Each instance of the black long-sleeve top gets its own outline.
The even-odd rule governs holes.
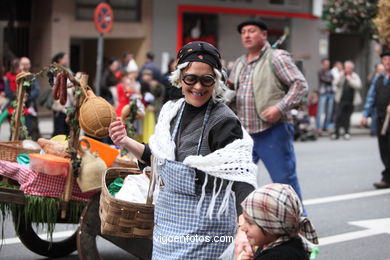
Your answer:
[[[243,134],[240,121],[236,118],[232,118],[227,120],[224,120],[214,126],[210,131],[208,141],[211,152],[224,147],[235,140],[243,138]],[[245,182],[234,182],[233,187],[234,193],[235,191],[237,216],[238,216],[242,213],[241,202],[254,190],[253,186]],[[205,114],[207,107],[207,103],[201,107],[195,107],[187,103],[186,102],[184,109],[180,127],[184,129],[188,126],[194,117],[200,113]],[[150,163],[151,151],[149,146],[145,143],[145,148],[141,159],[147,164],[138,163],[141,168],[151,164]],[[204,183],[205,177],[205,173],[199,170],[196,170],[196,184],[200,186]],[[206,190],[212,191],[214,177],[209,178],[208,184],[206,186]],[[217,186],[220,183],[221,179],[217,179]]]
[[[265,250],[264,251],[260,248],[256,251],[254,256],[254,260],[306,260],[307,258],[306,253],[303,246],[302,241],[300,238],[292,238],[292,239],[273,248]]]

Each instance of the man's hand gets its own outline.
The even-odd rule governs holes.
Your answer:
[[[109,127],[109,135],[111,139],[115,145],[121,145],[124,141],[127,136],[125,126],[120,118],[118,116],[117,120],[112,122]]]
[[[367,124],[367,118],[366,117],[362,117],[360,121],[360,125],[361,127],[365,127]]]
[[[281,118],[282,114],[280,110],[275,106],[270,106],[272,107],[269,107],[265,110],[263,111],[261,115],[262,119],[266,121],[266,122],[273,123],[277,122]]]

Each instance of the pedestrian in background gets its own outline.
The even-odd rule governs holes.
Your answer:
[[[107,100],[110,103],[116,107],[117,107],[118,103],[118,99],[116,87],[119,81],[117,77],[117,74],[120,68],[120,64],[117,58],[111,58],[108,62],[105,71],[103,72],[101,84],[101,96]]]
[[[334,88],[334,91],[336,91],[336,84],[335,84],[339,79],[344,68],[343,67],[343,63],[340,61],[335,61],[335,62],[331,70],[331,73],[333,77],[333,82],[332,84]]]
[[[10,70],[6,72],[5,77],[7,83],[4,90],[8,99],[13,100],[14,100],[16,91],[17,89],[16,77],[17,75],[20,71],[20,64],[19,66],[20,60],[17,58],[16,58],[12,60]]]
[[[134,70],[134,68],[135,66],[135,70],[139,71],[138,70],[138,66],[134,59],[134,55],[132,53],[128,52],[124,52],[122,56],[122,60],[120,68],[121,73],[122,72],[129,72],[130,70]]]
[[[317,134],[322,135],[322,133],[328,131],[330,127],[332,121],[334,106],[334,92],[332,84],[333,80],[333,76],[330,70],[330,63],[329,59],[322,59],[322,69],[318,72],[319,84],[319,101],[316,119],[316,126]],[[326,115],[323,121],[322,119],[323,115]]]
[[[158,116],[163,105],[163,102],[165,94],[165,86],[157,80],[155,80],[153,75],[153,71],[152,71],[148,69],[144,69],[142,73],[140,82],[149,85],[149,89],[150,93],[154,96],[153,108],[154,107],[155,118],[158,118]]]
[[[360,91],[362,85],[361,80],[357,73],[354,72],[354,63],[351,61],[346,61],[344,64],[344,70],[341,74],[340,79],[336,82],[336,86],[337,86],[335,99],[336,101],[336,124],[334,133],[330,136],[332,140],[339,139],[340,135],[340,129],[344,127],[344,134],[343,136],[345,140],[349,140],[351,137],[349,130],[350,128],[350,119],[354,109],[354,106],[359,106],[362,102]]]
[[[52,105],[53,115],[54,124],[53,135],[54,136],[62,134],[69,135],[70,131],[70,128],[66,121],[67,116],[66,112],[66,108],[73,106],[73,92],[72,88],[67,88],[67,101],[65,105],[60,104],[59,100],[54,100]],[[67,54],[63,52],[58,52],[52,59],[52,63],[56,63],[62,66],[67,69],[71,72],[69,66],[69,58]],[[70,84],[70,81],[68,80],[67,84]]]
[[[374,91],[375,87],[375,84],[373,84],[374,80],[375,82],[378,76],[379,77],[385,70],[384,65],[380,63],[379,63],[375,65],[375,69],[368,77],[368,86],[369,92],[368,90],[367,96],[370,96],[372,91]],[[371,112],[372,113],[367,116],[371,117],[370,130],[371,137],[372,136],[376,136],[377,130],[377,119],[376,110],[372,108]]]
[[[32,140],[37,140],[41,137],[39,127],[38,117],[38,113],[37,100],[40,94],[40,88],[37,80],[35,79],[32,83],[32,85],[28,87],[26,92],[27,96],[25,103],[25,107],[27,108],[26,121],[26,126],[30,136],[31,136]],[[20,57],[19,68],[21,72],[30,72],[31,66],[31,62],[29,58],[25,57]]]
[[[181,89],[174,86],[173,86],[169,80],[169,77],[171,73],[175,70],[176,66],[176,61],[175,59],[171,59],[168,64],[168,72],[163,75],[163,79],[165,87],[165,92],[163,100],[163,104],[165,104],[167,101],[172,100],[178,99],[183,97],[183,95]]]
[[[310,126],[314,128],[315,123],[316,125],[316,120],[317,116],[319,99],[318,91],[313,91],[309,94],[308,101],[308,114],[310,118]]]
[[[154,54],[151,52],[147,52],[146,57],[146,61],[140,70],[140,76],[142,76],[144,71],[147,70],[153,71],[152,72],[153,80],[155,80],[159,82],[159,83],[163,83],[163,79],[162,77],[160,68],[154,63]]]
[[[7,81],[5,74],[6,73],[5,70],[4,66],[1,63],[0,65],[0,115],[2,114],[3,110],[5,107],[6,103],[8,103],[8,99],[5,96],[5,92]],[[1,126],[1,121],[0,124]]]
[[[385,168],[382,172],[382,177],[381,181],[373,183],[376,188],[390,188],[390,130],[388,126],[384,134],[381,133],[386,117],[390,115],[390,51],[384,51],[381,55],[381,63],[383,64],[385,71],[373,80],[368,96],[367,96],[362,118],[360,123],[364,127],[367,123],[367,118],[375,108],[377,115],[377,132],[380,156],[383,164]]]
[[[236,101],[237,115],[243,126],[250,134],[254,141],[253,160],[256,164],[261,158],[270,175],[273,182],[290,184],[302,200],[301,190],[296,170],[296,159],[293,144],[294,129],[290,110],[299,107],[308,93],[308,88],[306,80],[291,58],[290,54],[283,50],[273,50],[267,40],[267,26],[261,19],[252,19],[241,23],[237,28],[241,36],[242,43],[248,52],[237,59],[230,75],[229,80],[236,91]]]

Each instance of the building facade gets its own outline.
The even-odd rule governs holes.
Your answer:
[[[322,1],[300,0],[182,0],[171,0],[167,1],[153,0],[153,18],[152,49],[157,54],[156,61],[164,70],[169,58],[174,58],[177,51],[181,46],[189,41],[202,40],[215,44],[219,49],[223,58],[226,62],[233,61],[245,52],[241,44],[240,36],[236,28],[239,23],[249,18],[260,17],[269,25],[269,40],[272,45],[287,31],[288,37],[281,47],[291,52],[295,59],[303,60],[305,75],[311,88],[316,89],[318,84],[317,73],[321,62],[321,58],[328,55],[327,50],[327,36],[322,29],[323,26],[319,18],[322,10],[315,10],[322,6]]]
[[[3,28],[0,34],[1,46],[3,50],[2,60],[9,60],[13,57],[28,56],[32,61],[32,71],[37,71],[51,63],[51,59],[57,52],[64,52],[69,54],[72,72],[82,71],[89,74],[92,83],[96,73],[97,41],[99,34],[95,27],[93,16],[95,7],[102,1],[96,0],[69,0],[65,1],[55,0],[43,0],[25,1],[19,0],[11,1],[5,0],[10,3],[7,7],[10,12],[12,8],[24,10],[23,14],[12,17],[3,16],[3,20],[8,20],[0,23]],[[133,53],[138,64],[142,64],[145,59],[145,53],[151,49],[152,33],[152,0],[117,0],[110,3],[114,12],[114,22],[111,32],[104,36],[104,56],[105,60],[111,57],[120,58],[125,51]],[[48,86],[42,81],[43,88]],[[14,31],[7,33],[10,29]]]

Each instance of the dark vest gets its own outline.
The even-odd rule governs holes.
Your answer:
[[[196,155],[197,151],[198,142],[201,134],[201,130],[203,122],[204,117],[205,113],[198,113],[184,131],[179,126],[179,129],[176,140],[176,161],[182,162],[187,156],[192,155]],[[213,105],[209,119],[205,128],[200,151],[200,155],[206,155],[212,152],[208,141],[210,130],[217,124],[227,118],[237,118],[233,111],[226,105],[222,103],[215,103]],[[177,115],[171,122],[171,134],[177,119]]]
[[[386,116],[386,109],[387,107],[390,103],[390,80],[388,80],[387,85],[384,85],[384,76],[382,75],[377,79],[376,84],[376,97],[375,101],[377,112],[378,117],[381,118],[385,118]]]

